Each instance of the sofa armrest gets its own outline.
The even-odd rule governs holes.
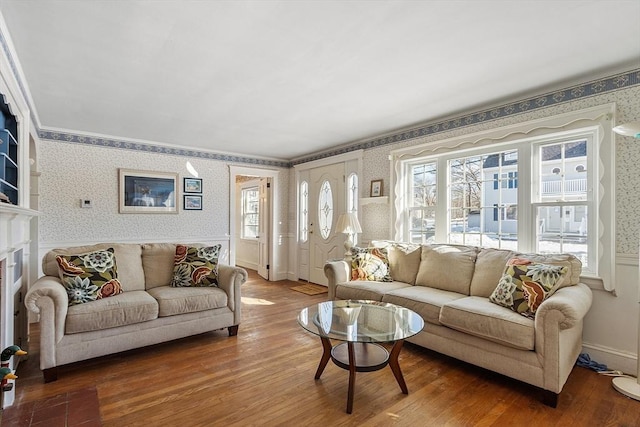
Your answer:
[[[592,299],[592,293],[589,287],[584,284],[579,284],[559,289],[556,293],[543,302],[537,310],[535,320],[535,349],[538,359],[543,367],[543,389],[559,394],[571,371],[577,358],[582,350],[582,342],[583,320],[591,305]]]
[[[536,312],[535,323],[536,331],[550,319],[558,323],[559,330],[564,330],[569,329],[580,323],[590,308],[592,301],[592,293],[589,287],[585,284],[579,283],[579,284],[562,288],[557,291],[550,297],[542,303]]]
[[[228,307],[234,314],[234,324],[239,326],[241,318],[241,285],[246,282],[248,276],[246,271],[243,268],[235,267],[223,264],[218,264],[218,287],[226,292],[228,296]]]
[[[349,265],[346,261],[342,260],[336,261],[327,261],[324,266],[324,273],[328,280],[328,299],[331,300],[335,299],[335,290],[338,283],[343,283],[349,280],[350,273],[350,269]]]
[[[61,281],[58,277],[50,276],[43,276],[36,281],[29,289],[25,297],[25,306],[32,312],[39,314],[39,318],[41,334],[41,339],[54,339],[58,343],[64,335],[65,324],[68,307],[68,295]]]

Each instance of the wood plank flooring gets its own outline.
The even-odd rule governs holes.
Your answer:
[[[322,351],[320,340],[297,325],[296,316],[303,307],[325,300],[328,294],[310,296],[290,290],[297,282],[266,282],[250,271],[250,279],[243,287],[243,320],[237,337],[228,337],[226,330],[219,331],[62,367],[57,382],[44,384],[38,367],[37,326],[33,328],[30,359],[20,365],[18,372],[16,404],[23,404],[90,387],[97,389],[103,426],[360,426],[529,426],[640,426],[640,403],[618,394],[611,386],[611,379],[584,368],[574,368],[555,409],[542,405],[541,390],[405,342],[399,361],[409,389],[409,395],[402,395],[390,369],[357,374],[353,414],[345,414],[348,372],[329,362],[320,380],[313,379]]]

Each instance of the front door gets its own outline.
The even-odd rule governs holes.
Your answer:
[[[309,275],[309,282],[327,285],[327,280],[324,274],[324,264],[329,259],[342,259],[344,255],[344,241],[346,237],[341,233],[336,233],[335,229],[338,216],[346,210],[345,203],[344,163],[338,163],[332,165],[311,169],[309,179]]]

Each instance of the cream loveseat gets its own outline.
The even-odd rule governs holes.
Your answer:
[[[57,380],[57,366],[220,329],[227,328],[230,336],[236,335],[241,318],[241,285],[248,279],[245,269],[218,264],[218,286],[194,287],[169,287],[173,277],[176,244],[160,243],[145,244],[101,244],[52,250],[45,255],[42,262],[44,275],[35,282],[26,295],[25,302],[28,309],[39,314],[40,332],[40,367],[43,371],[45,382]],[[83,254],[112,247],[122,293],[93,301],[69,306],[69,297],[60,277],[56,256]]]
[[[415,246],[379,241],[375,246],[382,246],[387,251],[391,282],[350,280],[352,272],[349,264],[344,261],[326,262],[324,269],[328,282],[328,299],[361,299],[382,301],[406,307],[420,314],[425,321],[424,329],[417,335],[407,340],[416,344],[533,385],[544,390],[543,399],[547,405],[555,407],[560,393],[581,351],[583,320],[592,303],[592,292],[585,284],[579,283],[582,263],[572,255],[525,255],[506,250],[450,245],[431,245]],[[539,305],[534,318],[526,317],[511,309],[494,303],[489,299],[503,276],[507,262],[517,257],[525,258],[534,262],[567,267],[559,288]]]

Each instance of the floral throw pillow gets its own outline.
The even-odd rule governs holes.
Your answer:
[[[69,306],[85,303],[116,295],[123,292],[121,284],[117,278],[117,267],[113,248],[106,249],[79,255],[58,255],[56,259],[59,269],[60,277],[69,297]]]
[[[390,275],[390,271],[387,248],[365,248],[353,247],[351,250],[352,257],[351,274],[351,280],[355,280],[389,282],[393,280]]]
[[[492,302],[510,309],[526,317],[534,318],[537,310],[541,303],[555,292],[561,285],[567,272],[567,267],[542,264],[523,258],[512,258],[508,262],[504,273],[495,289],[489,298]]]
[[[171,287],[194,287],[217,286],[218,264],[218,260],[221,244],[208,247],[191,247],[183,245],[177,245],[174,262],[174,270]]]

